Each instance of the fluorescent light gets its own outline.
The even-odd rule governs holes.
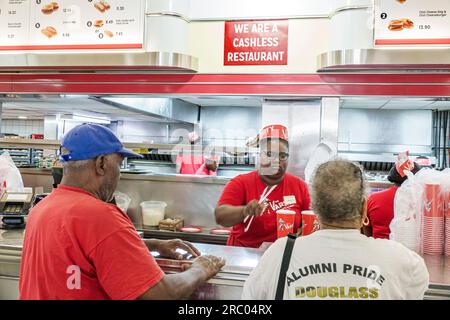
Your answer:
[[[110,124],[111,122],[109,119],[105,118],[89,117],[87,116],[73,115],[72,118],[73,121],[86,122],[101,124]]]
[[[18,116],[18,119],[28,119],[28,117],[26,116]]]

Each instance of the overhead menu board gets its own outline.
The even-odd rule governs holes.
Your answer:
[[[450,46],[450,0],[375,0],[375,45],[431,45]]]
[[[96,0],[0,0],[0,50],[75,50],[98,49],[143,49],[144,35],[145,0],[108,0],[104,1]]]

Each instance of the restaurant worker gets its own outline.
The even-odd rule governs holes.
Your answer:
[[[205,157],[202,155],[198,155],[194,154],[194,150],[181,150],[182,153],[177,156],[176,161],[176,173],[180,174],[201,175],[216,176],[218,167],[217,163],[217,159],[213,157]],[[200,139],[199,135],[194,131],[188,134],[188,140],[192,148]]]
[[[142,240],[139,236],[128,216],[116,206],[108,203],[112,198],[120,177],[120,166],[125,156],[139,156],[126,149],[109,129],[99,125],[84,124],[74,128],[64,136],[61,143],[62,149],[63,178],[61,184],[48,196],[32,209],[28,217],[23,248],[19,282],[20,299],[79,299],[86,300],[109,299],[178,299],[188,297],[197,287],[216,274],[224,264],[224,260],[213,256],[199,256],[199,252],[189,243],[178,240]],[[157,251],[164,256],[181,259],[177,249],[182,249],[197,257],[189,269],[179,274],[165,275],[148,250]]]
[[[368,213],[368,220],[365,224],[363,230],[366,235],[376,238],[380,238],[389,239],[390,231],[390,224],[394,216],[394,200],[398,189],[407,179],[406,171],[416,174],[422,167],[409,159],[407,153],[405,153],[406,157],[399,156],[399,158],[396,163],[391,169],[387,178],[390,182],[394,183],[394,186],[379,192],[372,193],[368,199],[368,203],[367,207]]]
[[[270,125],[263,128],[260,134],[260,152],[256,171],[240,175],[232,179],[225,187],[215,210],[216,223],[226,227],[233,227],[227,244],[233,246],[258,247],[264,242],[274,242],[277,237],[276,211],[282,209],[294,210],[296,214],[294,228],[295,233],[301,224],[301,218],[300,211],[309,210],[310,204],[310,199],[306,183],[301,179],[286,172],[289,155],[289,147],[287,129],[281,125]]]
[[[284,288],[279,290],[281,299],[333,299],[371,300],[384,299],[422,299],[429,284],[429,274],[423,259],[417,254],[399,243],[392,240],[370,238],[360,233],[360,229],[366,217],[366,183],[361,167],[346,160],[333,160],[320,165],[317,169],[310,185],[312,201],[312,208],[320,219],[320,230],[294,240],[292,253],[287,262],[287,273],[281,275]],[[275,299],[281,266],[288,236],[278,240],[268,248],[244,285],[242,299]]]

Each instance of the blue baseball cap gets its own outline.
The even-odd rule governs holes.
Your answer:
[[[92,159],[101,155],[106,155],[114,153],[118,153],[124,157],[138,157],[142,158],[143,156],[125,148],[120,141],[111,130],[103,126],[96,124],[84,124],[77,126],[64,135],[61,142],[61,147],[67,149],[71,153],[59,156],[61,161],[74,161]]]

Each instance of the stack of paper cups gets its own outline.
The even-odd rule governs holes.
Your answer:
[[[442,255],[444,252],[445,228],[443,206],[444,202],[441,195],[440,184],[425,184],[424,214],[423,215],[423,253],[433,255]]]
[[[446,256],[450,256],[450,190],[447,190],[445,197],[445,224],[445,252]]]

